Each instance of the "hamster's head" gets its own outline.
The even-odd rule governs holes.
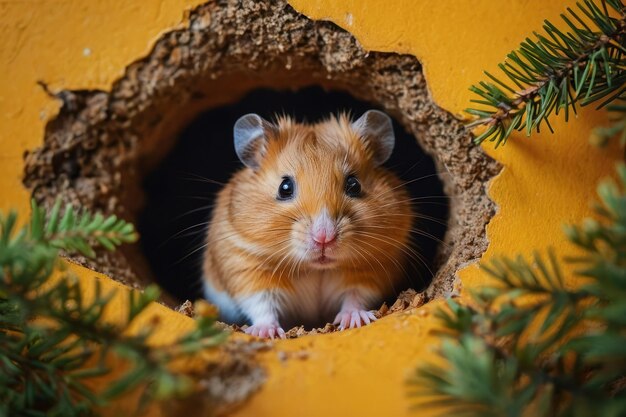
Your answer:
[[[413,218],[408,196],[400,180],[381,166],[392,153],[395,140],[391,119],[381,111],[370,110],[353,122],[344,114],[314,125],[297,124],[288,118],[279,118],[276,123],[271,123],[254,114],[245,115],[236,122],[234,129],[235,149],[246,168],[234,178],[229,211],[235,227],[245,240],[246,247],[265,259],[267,268],[290,271],[289,275],[295,277],[304,269],[352,268],[356,270],[385,270],[387,266],[401,264],[406,254]]]

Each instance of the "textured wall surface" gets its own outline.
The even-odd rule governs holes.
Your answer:
[[[127,65],[146,54],[159,34],[185,24],[185,11],[201,1],[183,0],[151,0],[135,1],[40,0],[27,2],[0,2],[0,209],[11,207],[28,214],[29,192],[22,187],[23,151],[41,146],[45,123],[57,113],[59,105],[37,86],[38,79],[47,82],[52,89],[109,89]],[[291,0],[292,6],[313,19],[329,19],[354,34],[367,50],[403,52],[417,56],[424,66],[426,78],[435,101],[453,114],[460,113],[469,101],[468,85],[482,78],[482,69],[492,70],[531,31],[539,28],[544,17],[556,21],[559,13],[575,1],[518,0],[506,2],[478,1],[352,0]],[[428,334],[434,324],[431,314],[435,302],[420,309],[388,317],[365,329],[280,342],[259,358],[268,371],[268,381],[259,392],[233,414],[242,416],[319,415],[353,416],[411,415],[404,381],[419,361],[427,360],[434,338]],[[526,254],[552,245],[560,254],[570,250],[560,230],[563,223],[575,222],[588,215],[598,179],[611,174],[618,150],[598,150],[587,144],[588,129],[605,120],[605,114],[586,109],[566,125],[561,119],[552,123],[557,133],[536,135],[528,139],[519,134],[505,147],[493,152],[488,144],[484,148],[505,167],[488,191],[500,210],[487,229],[490,245],[483,258],[498,254]],[[164,316],[161,339],[189,327],[189,320],[156,305],[152,313]],[[479,285],[486,279],[473,265],[460,272],[465,287]],[[307,358],[282,360],[285,352],[306,350]],[[120,298],[110,310],[112,319],[123,310]],[[79,275],[87,281],[96,274],[78,267]],[[419,409],[413,414],[428,415],[428,410]]]

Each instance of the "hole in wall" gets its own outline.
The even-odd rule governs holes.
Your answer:
[[[237,103],[203,112],[182,132],[175,146],[156,169],[146,177],[144,184],[146,202],[137,224],[141,237],[141,244],[156,281],[169,292],[180,300],[199,298],[206,231],[216,194],[242,164],[237,158],[233,147],[232,128],[236,120],[243,114],[256,112],[269,121],[277,114],[287,114],[299,121],[314,123],[340,112],[348,111],[357,117],[375,106],[371,103],[355,99],[345,92],[328,92],[319,87],[309,87],[296,92],[262,89],[249,93]],[[448,220],[449,204],[432,159],[419,146],[415,138],[394,121],[396,140],[394,151],[385,165],[401,179],[414,201],[413,207],[418,215],[409,252],[419,253],[420,258],[413,256],[405,267],[412,288],[420,292],[430,283],[438,266],[434,261],[439,247],[444,238]],[[387,304],[392,304],[396,299],[388,299]],[[408,288],[397,287],[398,292]],[[325,323],[316,323],[322,328]]]
[[[114,83],[110,91],[63,91],[58,95],[64,102],[59,114],[47,124],[42,147],[25,154],[24,182],[36,200],[50,207],[58,196],[66,201],[91,209],[116,214],[136,223],[147,204],[142,186],[145,176],[155,170],[173,148],[180,133],[199,113],[237,102],[247,93],[259,88],[268,88],[276,91],[317,85],[330,90],[344,91],[387,112],[406,130],[433,159],[436,171],[442,173],[444,191],[451,196],[449,225],[434,264],[439,267],[426,292],[428,298],[445,297],[453,293],[459,285],[455,272],[461,267],[478,259],[486,248],[485,226],[496,210],[486,193],[486,186],[499,170],[498,165],[472,144],[469,134],[455,118],[435,105],[429,94],[420,63],[412,56],[365,51],[351,35],[329,22],[312,21],[296,12],[282,0],[264,2],[227,0],[201,5],[189,13],[189,27],[171,31],[161,36],[148,56],[129,65],[121,78]],[[116,254],[101,252],[95,260],[74,258],[79,262],[130,285],[141,287],[155,278],[141,245],[128,245]]]

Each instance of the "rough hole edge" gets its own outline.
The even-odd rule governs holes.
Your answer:
[[[140,182],[143,175],[162,158],[173,144],[172,138],[199,111],[233,101],[254,87],[295,88],[313,84],[346,91],[360,99],[377,103],[398,120],[433,158],[444,183],[446,193],[452,197],[450,220],[442,249],[438,257],[438,269],[424,300],[452,296],[460,286],[456,273],[460,268],[479,259],[488,244],[485,228],[497,209],[486,193],[487,184],[500,170],[499,165],[471,143],[471,137],[459,121],[432,102],[419,62],[412,56],[364,51],[352,35],[329,22],[313,21],[295,11],[285,1],[246,2],[223,0],[207,2],[190,12],[188,28],[170,31],[161,36],[148,56],[129,65],[121,78],[114,83],[110,91],[63,91],[56,96],[64,102],[60,114],[47,124],[43,146],[25,155],[24,183],[39,202],[50,206],[57,196],[81,206],[116,214],[133,221],[141,208]],[[79,263],[139,288],[149,281],[148,269],[136,246],[130,246],[119,255],[100,253],[97,261],[75,259]]]

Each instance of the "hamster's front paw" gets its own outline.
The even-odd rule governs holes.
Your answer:
[[[343,310],[338,313],[333,323],[334,324],[339,326],[339,330],[344,330],[348,328],[354,328],[369,324],[377,319],[371,311],[364,310],[358,309],[351,309],[349,310]]]
[[[250,335],[255,336],[262,338],[269,338],[273,339],[277,337],[284,339],[286,338],[285,332],[278,323],[258,323],[252,325],[245,330],[245,333]]]

